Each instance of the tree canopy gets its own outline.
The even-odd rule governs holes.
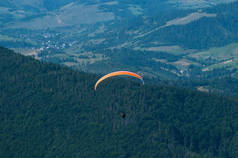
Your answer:
[[[130,80],[123,78],[110,78],[101,83],[103,87],[94,92],[94,84],[101,76],[76,71],[54,64],[47,63],[17,54],[5,48],[0,48],[0,153],[0,157],[8,158],[17,157],[31,158],[54,157],[96,157],[100,158],[123,157],[156,157],[169,158],[173,157],[184,158],[214,158],[227,157],[234,158],[238,157],[238,104],[227,98],[182,88],[171,87],[164,85],[141,85],[140,81]],[[128,115],[124,119],[119,115],[123,111]]]

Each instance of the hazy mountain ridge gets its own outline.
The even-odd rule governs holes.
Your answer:
[[[235,0],[169,0],[169,3],[173,4],[176,7],[185,8],[183,9],[199,8],[213,7],[213,6],[223,3],[231,3],[237,1]]]

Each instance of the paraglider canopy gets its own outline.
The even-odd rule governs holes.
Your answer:
[[[96,89],[99,83],[105,79],[113,76],[124,75],[128,75],[134,77],[135,77],[141,80],[144,85],[144,83],[143,78],[137,74],[132,72],[126,71],[115,71],[117,72],[113,72],[106,75],[100,78],[96,83],[94,87],[94,88],[96,92]]]

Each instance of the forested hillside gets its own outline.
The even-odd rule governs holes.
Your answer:
[[[0,48],[0,153],[0,157],[5,158],[19,157],[30,158],[50,158],[54,157],[61,158],[89,157],[96,158],[124,158],[153,158],[169,158],[173,157],[182,158],[238,158],[238,104],[226,98],[200,92],[161,85],[144,84],[144,86],[138,81],[125,78],[113,78],[106,80],[98,86],[97,91],[93,89],[95,83],[100,76],[72,70],[58,65],[46,63],[22,56],[4,48]],[[121,118],[120,112],[126,112],[126,118]]]

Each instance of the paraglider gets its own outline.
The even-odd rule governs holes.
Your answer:
[[[99,83],[104,80],[110,77],[115,76],[124,75],[128,75],[134,77],[135,77],[141,80],[144,85],[144,83],[143,78],[137,74],[132,72],[126,71],[115,71],[117,72],[113,72],[106,75],[100,78],[96,83],[94,87],[94,88],[96,92],[96,89]]]
[[[121,117],[124,118],[126,117],[126,114],[123,112],[121,112]]]
[[[94,87],[94,88],[96,92],[96,89],[99,83],[108,78],[113,76],[126,75],[131,76],[137,78],[141,80],[144,86],[144,82],[142,77],[135,73],[127,71],[115,71],[117,72],[113,72],[106,75],[100,78],[96,83]],[[124,119],[126,116],[127,115],[123,112],[120,113],[122,118]]]

